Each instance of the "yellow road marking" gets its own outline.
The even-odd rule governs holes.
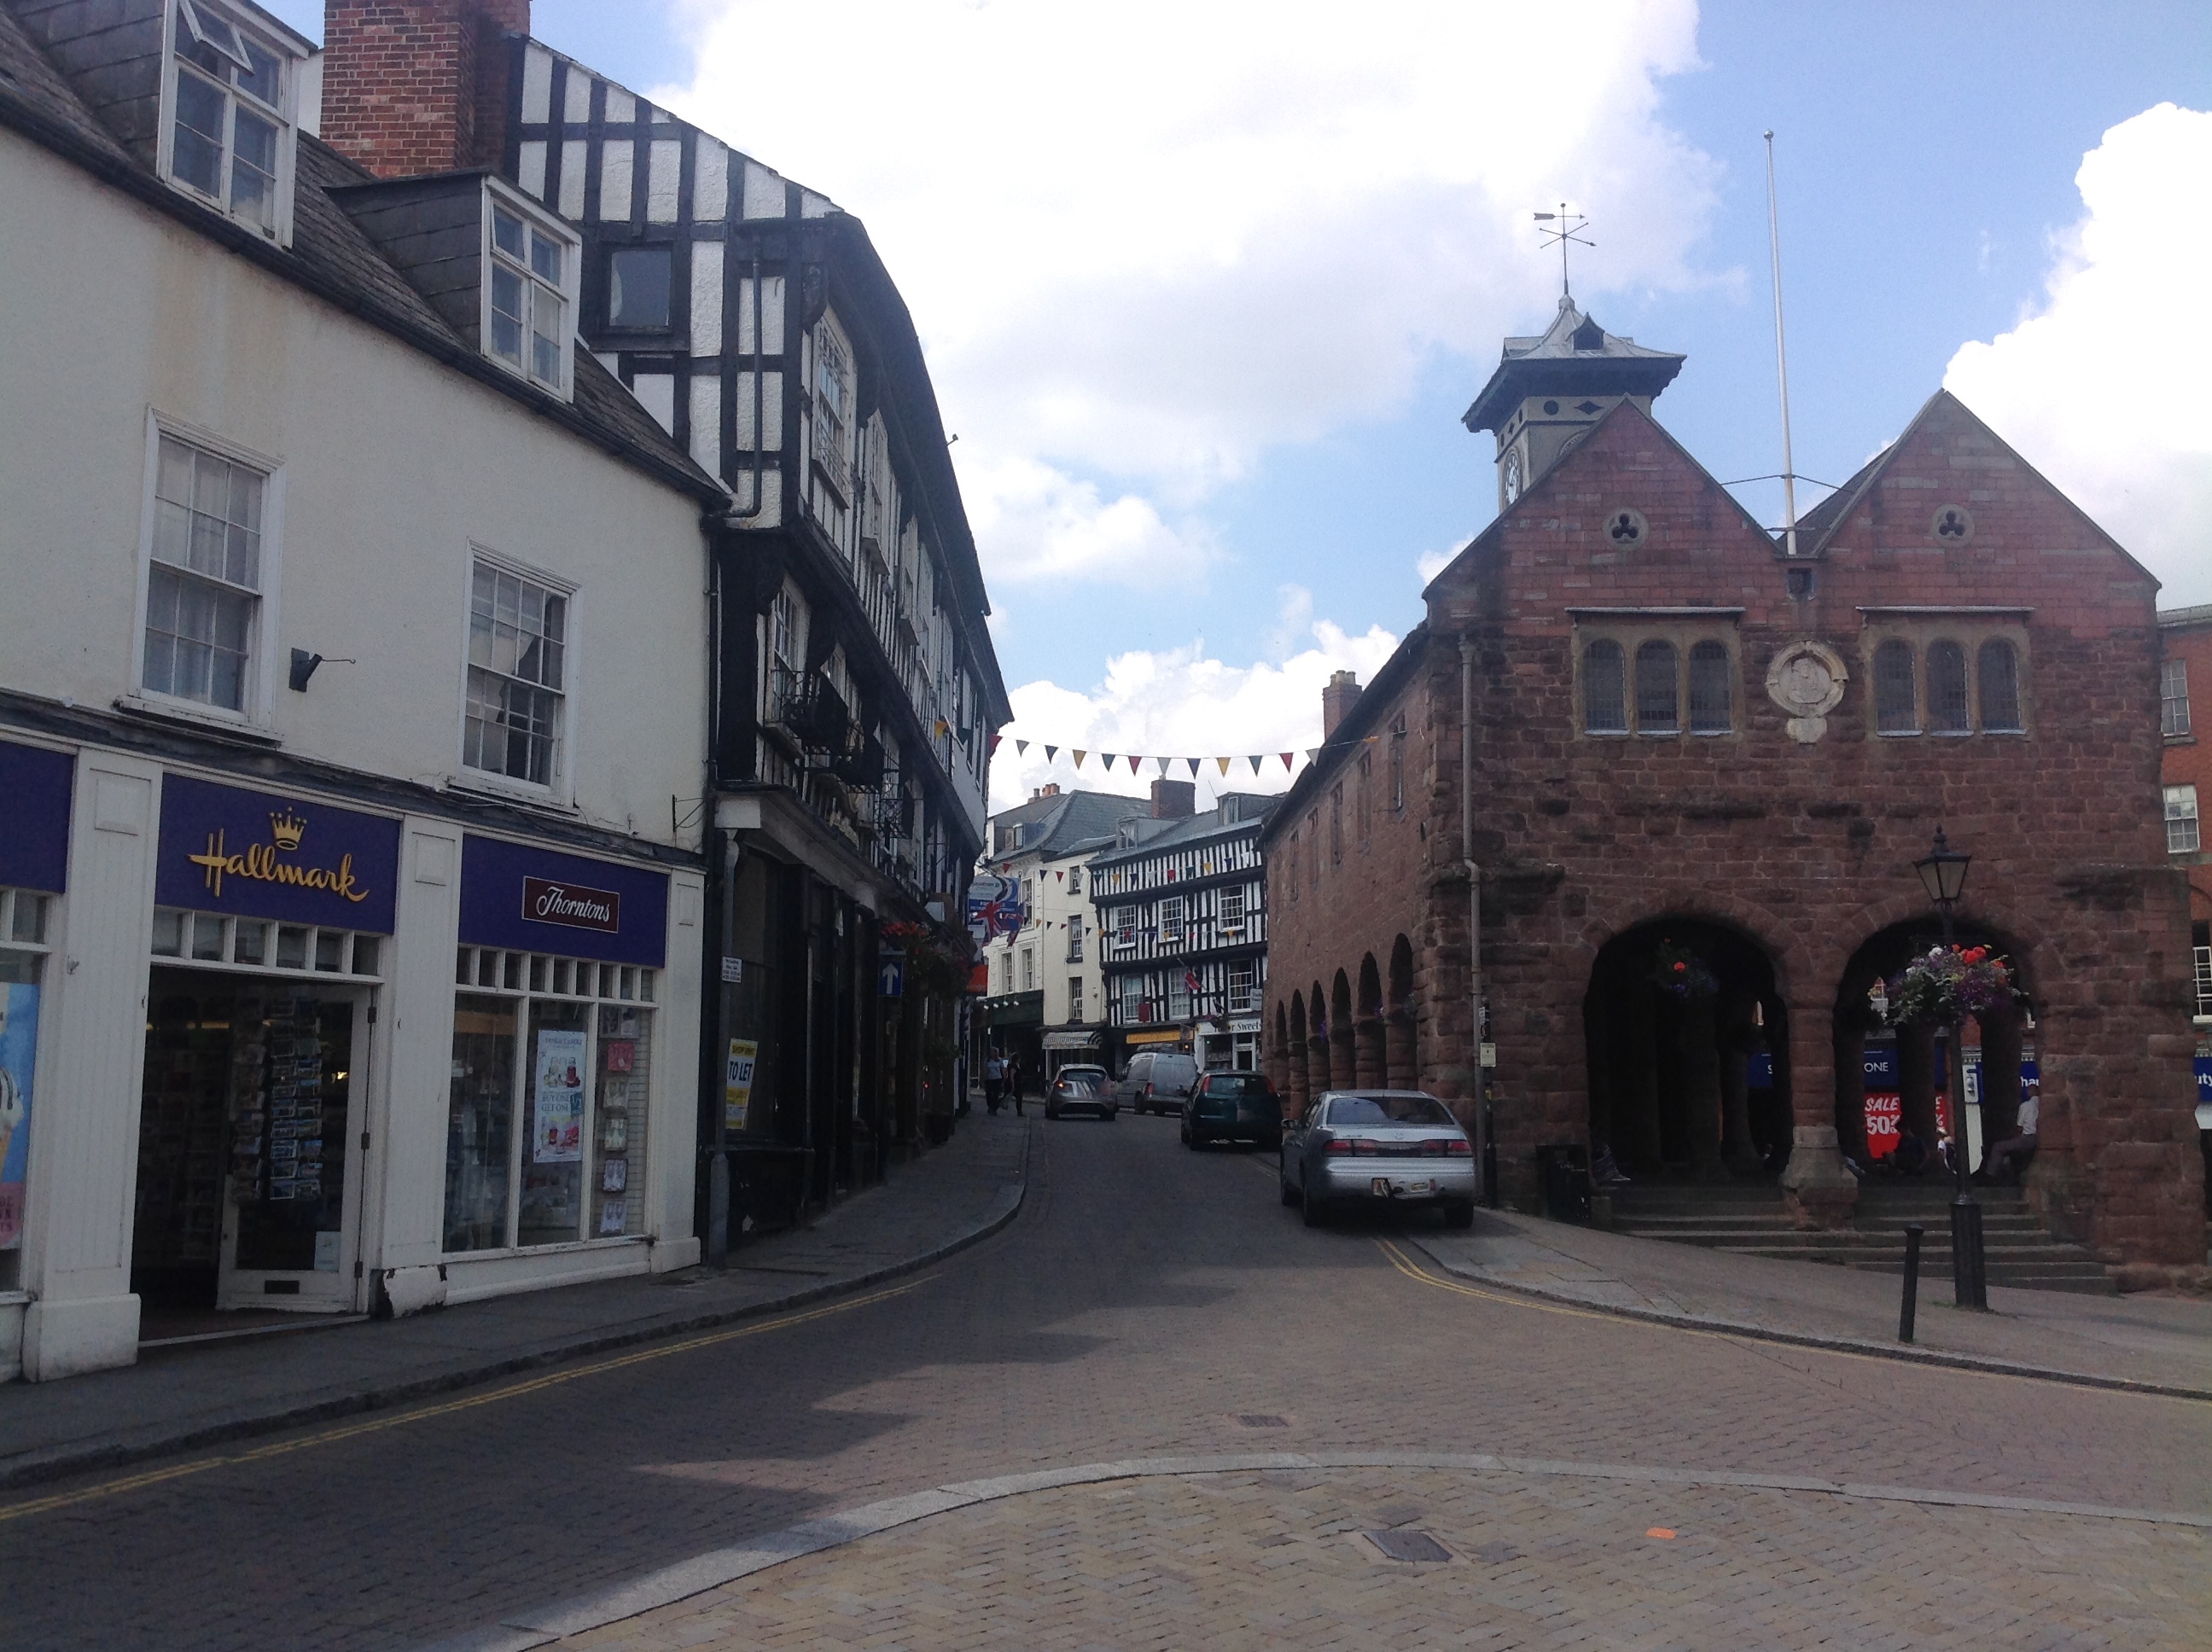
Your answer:
[[[779,1318],[709,1333],[553,1372],[465,1398],[426,1406],[375,1419],[346,1424],[231,1454],[173,1464],[75,1490],[0,1508],[0,1522],[111,1497],[223,1467],[253,1462],[525,1396],[583,1378],[809,1322],[897,1297],[941,1277],[933,1273],[867,1295]]]

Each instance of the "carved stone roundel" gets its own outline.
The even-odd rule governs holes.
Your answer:
[[[1766,688],[1771,698],[1792,719],[1823,718],[1842,701],[1849,673],[1841,657],[1826,645],[1808,639],[1788,644],[1776,654],[1766,676]]]

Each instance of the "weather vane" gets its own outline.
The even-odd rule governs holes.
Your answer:
[[[1589,222],[1585,215],[1570,215],[1565,203],[1561,203],[1558,212],[1536,212],[1532,216],[1538,223],[1557,227],[1540,229],[1540,235],[1546,238],[1547,244],[1557,244],[1561,252],[1563,296],[1571,298],[1571,291],[1568,277],[1568,245],[1571,243],[1594,249],[1595,244],[1580,235]]]

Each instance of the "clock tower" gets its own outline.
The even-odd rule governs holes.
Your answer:
[[[1506,338],[1500,364],[1462,420],[1469,430],[1495,433],[1499,511],[1508,507],[1610,408],[1623,399],[1632,400],[1648,414],[1651,403],[1680,370],[1685,356],[1639,347],[1632,339],[1610,334],[1564,295],[1553,324],[1540,337]]]

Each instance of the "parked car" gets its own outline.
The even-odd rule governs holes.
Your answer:
[[[1318,1226],[1332,1210],[1358,1205],[1440,1205],[1448,1227],[1471,1227],[1477,1188],[1472,1144],[1466,1132],[1440,1101],[1420,1091],[1378,1090],[1323,1092],[1286,1128],[1279,1151],[1279,1182],[1283,1205],[1301,1206],[1307,1226]]]
[[[1110,1122],[1117,1117],[1118,1105],[1112,1093],[1112,1080],[1105,1066],[1089,1065],[1071,1065],[1060,1067],[1047,1089],[1044,1099],[1045,1116],[1054,1121],[1073,1113],[1087,1113]]]
[[[1115,1083],[1113,1092],[1117,1102],[1139,1114],[1180,1112],[1200,1076],[1193,1057],[1178,1052],[1141,1050],[1133,1057],[1122,1078]]]
[[[1215,1141],[1246,1141],[1265,1150],[1279,1150],[1283,1138],[1280,1097],[1265,1076],[1256,1072],[1214,1072],[1204,1074],[1184,1108],[1181,1135],[1183,1145],[1194,1150]]]

